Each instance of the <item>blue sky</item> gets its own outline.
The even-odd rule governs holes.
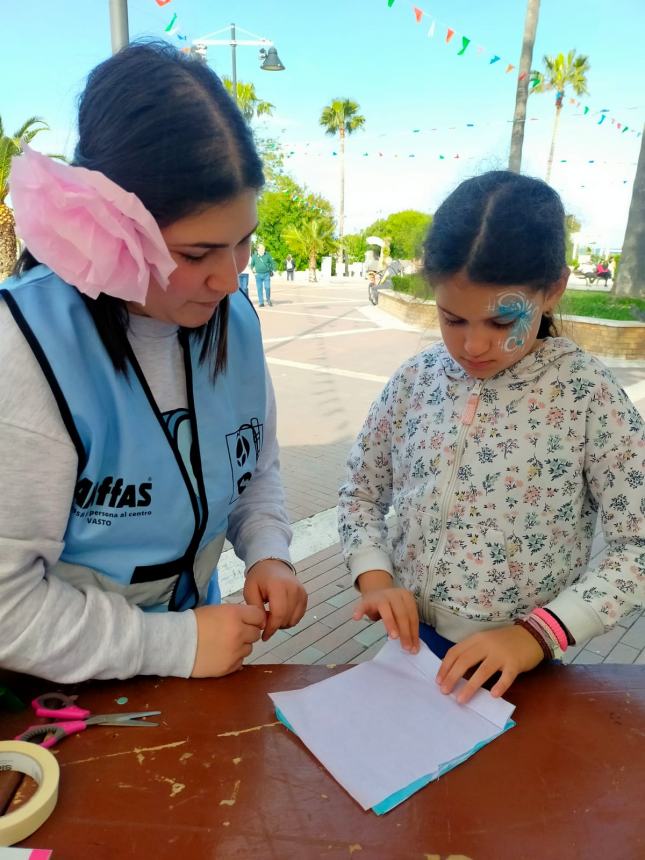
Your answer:
[[[256,47],[237,48],[238,79],[253,81],[260,96],[275,104],[275,115],[263,125],[266,132],[281,140],[290,155],[285,165],[298,181],[338,202],[338,161],[333,140],[317,125],[322,107],[336,96],[358,100],[367,125],[349,141],[347,161],[346,230],[360,229],[379,216],[410,206],[431,212],[460,179],[493,167],[506,167],[517,77],[504,71],[508,63],[518,64],[525,11],[525,0],[428,0],[417,5],[425,14],[417,25],[411,2],[396,0],[389,9],[386,0],[328,0],[317,4],[290,0],[173,0],[160,8],[154,0],[129,0],[130,36],[160,36],[174,13],[189,41],[227,26],[233,19],[238,27],[274,41],[287,70],[279,73],[260,72]],[[645,110],[643,53],[639,38],[645,30],[645,4],[640,0],[542,0],[533,65],[538,66],[544,54],[575,49],[590,57],[588,117],[566,100],[551,181],[563,196],[566,207],[581,219],[585,236],[607,246],[621,246],[641,137],[619,133],[610,118],[642,131]],[[23,0],[3,10],[3,87],[0,110],[5,126],[12,131],[31,113],[44,117],[53,129],[35,140],[40,150],[72,152],[75,138],[75,103],[87,72],[110,53],[109,0]],[[523,171],[544,177],[553,116],[553,96],[549,94],[530,97]],[[231,74],[230,47],[210,47],[208,62],[219,74]],[[463,35],[472,40],[463,56],[457,57]],[[600,127],[598,110],[609,108],[608,118]],[[456,31],[450,44],[444,43],[447,26]],[[502,59],[492,67],[488,61],[495,53]],[[434,37],[427,35],[434,20]]]

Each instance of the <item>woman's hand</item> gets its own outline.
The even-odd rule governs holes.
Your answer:
[[[219,677],[238,670],[242,667],[243,661],[252,651],[252,646],[260,637],[266,621],[266,614],[263,608],[241,604],[211,605],[199,607],[193,610],[197,621],[197,649],[194,665],[191,673],[191,677]]]
[[[376,570],[365,572],[359,576],[357,582],[362,596],[354,608],[353,620],[359,620],[365,615],[373,621],[382,619],[389,639],[399,639],[403,648],[412,653],[419,652],[419,621],[416,603],[410,591],[400,587],[396,587],[390,574],[385,571]]]
[[[286,563],[276,559],[265,559],[254,564],[247,574],[243,593],[246,603],[263,610],[267,602],[269,606],[266,624],[262,637],[262,641],[267,641],[277,629],[291,627],[298,623],[306,611],[307,603],[307,592]]]
[[[457,697],[458,703],[466,703],[481,686],[495,673],[500,672],[501,676],[490,691],[493,696],[500,697],[508,690],[518,674],[532,669],[540,663],[544,655],[537,641],[518,624],[472,635],[448,650],[439,669],[436,679],[443,693],[448,694],[469,669],[478,666]]]

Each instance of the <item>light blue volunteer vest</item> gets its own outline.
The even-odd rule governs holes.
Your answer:
[[[50,385],[78,455],[78,478],[60,560],[50,571],[81,587],[88,583],[119,592],[145,609],[184,609],[204,601],[226,534],[229,515],[254,473],[262,444],[266,405],[262,344],[257,316],[245,296],[236,292],[229,300],[227,367],[212,383],[211,360],[199,363],[201,339],[179,332],[185,360],[187,397],[192,439],[190,460],[195,477],[192,481],[179,450],[151,394],[134,355],[130,350],[127,378],[115,370],[80,293],[41,264],[24,275],[6,280],[0,292],[32,349]]]

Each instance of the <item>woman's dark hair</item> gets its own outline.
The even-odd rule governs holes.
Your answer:
[[[566,265],[565,248],[565,215],[563,205],[557,193],[543,181],[508,171],[491,171],[461,183],[438,208],[424,243],[424,273],[431,282],[463,271],[471,281],[500,285],[522,285],[537,292],[546,290],[560,278]],[[539,338],[558,335],[552,316],[544,314],[537,334]]]
[[[263,187],[264,176],[249,127],[217,76],[203,61],[183,53],[164,42],[132,43],[91,71],[79,102],[79,138],[72,163],[100,172],[126,190],[136,194],[161,227],[219,203],[226,202],[244,190]],[[102,294],[95,300],[83,296],[116,369],[127,373],[127,343],[128,311],[124,301]],[[216,350],[214,375],[226,365],[228,302],[225,298],[208,324],[189,333],[203,339],[200,360],[204,360]],[[38,264],[26,249],[15,266],[18,275]]]

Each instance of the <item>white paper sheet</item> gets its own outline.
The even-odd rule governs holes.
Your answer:
[[[373,660],[300,690],[271,693],[271,699],[303,742],[335,778],[365,809],[369,809],[424,776],[437,772],[442,766],[470,752],[502,731],[514,709],[513,704],[492,697],[487,690],[479,690],[466,706],[456,703],[456,689],[449,697],[441,693],[435,679],[441,661],[422,643],[420,653],[413,655],[403,651],[398,640],[388,642]]]

